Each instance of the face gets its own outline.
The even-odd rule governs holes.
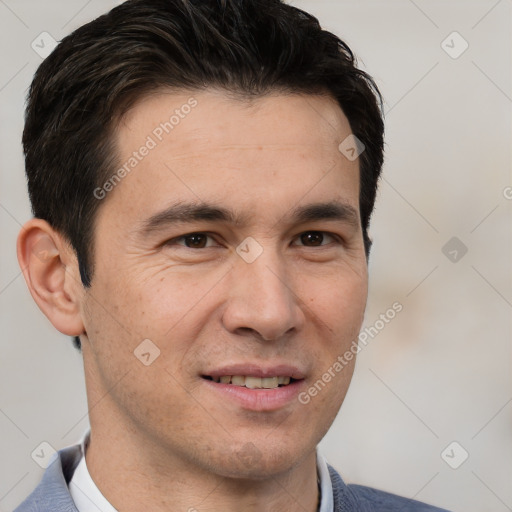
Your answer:
[[[337,147],[351,133],[349,123],[333,98],[319,96],[271,95],[247,102],[230,98],[218,91],[185,94],[159,93],[141,101],[126,115],[117,132],[120,166],[128,165],[97,194],[101,203],[95,227],[94,276],[80,308],[87,335],[82,342],[90,406],[105,397],[89,414],[93,430],[124,431],[157,457],[225,476],[260,478],[288,470],[311,454],[330,426],[343,402],[353,371],[354,360],[334,372],[332,367],[357,337],[363,317],[367,293],[367,268],[358,209],[359,185],[358,161],[348,160]]]

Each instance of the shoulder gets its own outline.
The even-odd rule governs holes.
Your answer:
[[[438,508],[409,498],[399,496],[383,491],[365,486],[352,484],[347,485],[343,481],[341,477],[335,469],[329,466],[333,490],[334,502],[334,512],[340,512],[346,510],[366,512],[450,512],[445,509]]]
[[[371,506],[370,510],[382,512],[387,512],[407,510],[413,512],[449,512],[445,509],[443,509],[408,498],[396,495],[383,491],[377,489],[359,485],[347,485],[351,491],[357,496],[359,500],[365,504]]]
[[[59,451],[56,457],[47,468],[40,483],[30,495],[16,508],[14,512],[78,512],[69,492],[68,485],[74,471],[81,457],[81,449],[79,444]]]

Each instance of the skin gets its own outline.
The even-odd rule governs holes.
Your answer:
[[[367,267],[360,221],[321,219],[298,223],[290,217],[294,208],[311,203],[339,201],[358,212],[359,164],[344,157],[337,147],[351,132],[348,121],[336,102],[328,96],[273,94],[248,101],[231,98],[219,90],[197,92],[161,92],[142,99],[125,116],[116,131],[121,166],[159,125],[193,95],[198,105],[103,199],[96,221],[94,239],[94,272],[91,289],[82,288],[75,253],[66,241],[42,219],[32,219],[21,229],[17,251],[31,295],[56,328],[64,334],[81,336],[92,438],[86,456],[89,472],[102,493],[116,509],[128,512],[144,509],[158,511],[316,511],[318,505],[315,448],[330,427],[346,395],[355,363],[354,359],[305,406],[296,399],[273,411],[253,412],[213,392],[200,375],[229,363],[251,362],[267,364],[277,361],[296,365],[305,372],[304,391],[314,384],[357,337],[362,322],[367,296]],[[240,224],[206,220],[167,225],[143,235],[143,221],[178,201],[215,203],[242,216]],[[253,263],[246,263],[235,250],[250,235],[264,251]],[[133,354],[144,339],[150,339],[161,353],[148,367]],[[196,232],[209,234],[192,240],[178,237]]]

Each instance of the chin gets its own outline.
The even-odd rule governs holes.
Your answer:
[[[232,446],[227,458],[224,453],[216,466],[211,469],[221,476],[241,480],[264,480],[288,472],[299,464],[304,459],[303,449],[295,450],[285,446],[281,446],[277,447],[271,444],[263,445],[253,443],[249,441],[243,444],[238,447]]]

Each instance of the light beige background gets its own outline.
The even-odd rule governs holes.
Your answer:
[[[512,401],[510,345],[512,300],[511,273],[511,119],[511,0],[374,0],[296,0],[292,3],[317,15],[324,26],[340,35],[356,52],[363,67],[375,77],[386,99],[387,157],[372,229],[374,244],[370,265],[371,286],[365,325],[371,327],[396,300],[404,307],[361,351],[351,389],[333,427],[321,444],[321,450],[347,481],[374,486],[460,512],[504,512],[512,510]],[[77,442],[87,427],[87,413],[80,354],[73,349],[68,338],[56,332],[35,306],[27,290],[15,257],[15,240],[21,224],[30,217],[21,145],[24,100],[31,78],[41,59],[31,48],[31,42],[44,30],[57,39],[116,4],[112,1],[86,0],[0,0],[0,29],[2,64],[0,71],[0,215],[1,249],[0,286],[1,353],[0,366],[0,511],[12,510],[41,478],[42,471],[31,458],[31,452],[45,440],[57,449]],[[441,250],[453,236],[467,247],[467,254],[454,263]],[[440,455],[453,440],[458,443],[449,460],[453,465],[466,450],[470,458],[453,470]],[[447,52],[458,52],[466,40],[470,47],[455,60]]]

